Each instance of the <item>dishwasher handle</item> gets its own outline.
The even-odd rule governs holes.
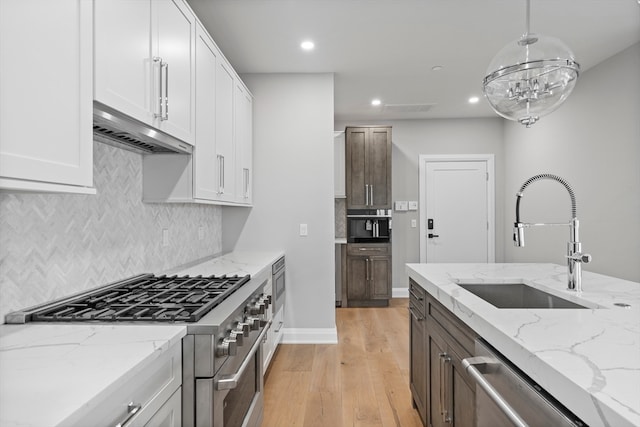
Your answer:
[[[491,365],[499,365],[499,362],[489,357],[471,357],[462,360],[462,365],[466,371],[486,393],[490,398],[513,423],[518,427],[527,427],[529,426],[521,417],[506,401],[490,383],[486,380],[478,367],[483,367],[485,368]]]

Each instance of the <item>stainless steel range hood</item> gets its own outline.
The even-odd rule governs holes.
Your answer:
[[[192,146],[176,138],[115,110],[97,101],[93,101],[93,130],[94,136],[98,141],[143,154],[168,153],[191,154],[193,150]]]

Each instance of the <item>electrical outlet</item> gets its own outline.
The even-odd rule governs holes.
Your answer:
[[[204,227],[202,226],[201,225],[198,229],[198,238],[199,240],[203,240],[204,238]]]
[[[416,228],[417,226],[417,221],[416,219],[412,219],[411,222],[411,228]]]
[[[167,229],[163,229],[162,232],[162,246],[165,247],[169,246],[169,230]]]
[[[308,234],[308,225],[306,224],[300,224],[299,229],[299,235],[302,236],[307,236]]]

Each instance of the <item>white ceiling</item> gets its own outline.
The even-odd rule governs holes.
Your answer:
[[[335,119],[343,121],[430,118],[486,117],[495,115],[484,99],[474,106],[466,101],[471,95],[482,96],[481,82],[494,55],[507,43],[520,37],[525,29],[525,0],[187,0],[238,73],[335,72]],[[640,0],[531,0],[531,32],[557,37],[571,47],[583,71],[640,41]],[[416,105],[433,104],[425,113],[392,113],[384,104]],[[312,52],[303,52],[299,45],[303,39],[313,39],[317,48]],[[374,98],[381,98],[383,106],[374,108],[369,102]],[[444,67],[439,71],[431,71],[436,64]]]

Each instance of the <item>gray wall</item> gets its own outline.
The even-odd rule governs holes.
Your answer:
[[[509,230],[514,213],[515,195],[522,183],[531,176],[544,172],[554,173],[563,177],[571,184],[576,194],[583,250],[593,255],[593,263],[583,266],[587,270],[640,282],[640,44],[636,44],[582,74],[573,92],[564,105],[529,129],[510,122],[505,124],[505,217],[504,232],[506,261],[552,262],[563,264],[569,232],[564,228],[537,228],[526,232],[527,247],[515,249],[509,242]],[[522,220],[540,222],[545,221],[566,222],[570,216],[570,202],[567,193],[561,185],[551,181],[539,181],[526,189],[521,205]]]
[[[255,97],[254,106],[254,207],[250,210],[227,207],[223,208],[223,250],[265,250],[280,249],[285,251],[287,259],[287,289],[285,323],[286,328],[308,328],[335,329],[334,270],[333,99],[333,74],[247,74],[243,79]],[[308,224],[308,237],[299,236],[300,223]]]
[[[343,130],[346,125],[371,124],[392,125],[392,200],[419,200],[419,154],[495,154],[496,190],[496,262],[500,262],[503,257],[503,204],[504,175],[503,170],[503,129],[502,120],[498,118],[480,119],[399,120],[395,121],[344,123],[336,123],[336,130]],[[411,228],[411,220],[416,219],[419,223],[419,211],[398,212],[393,211],[392,256],[393,279],[392,286],[396,288],[408,288],[404,264],[419,261],[419,227]]]
[[[142,155],[94,142],[94,183],[98,195],[82,195],[34,193],[0,193],[0,320],[8,312],[48,301],[141,273],[156,273],[221,252],[221,208],[216,206],[181,204],[142,204]],[[169,229],[169,246],[162,247],[162,228]],[[203,226],[205,238],[198,240],[198,229]]]

